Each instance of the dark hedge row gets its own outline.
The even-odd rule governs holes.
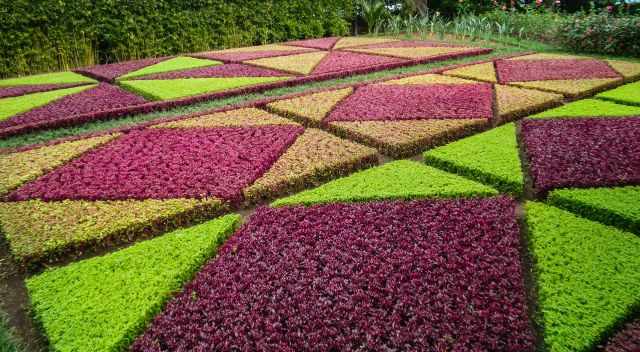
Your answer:
[[[40,1],[17,0],[2,2],[0,14],[0,77],[28,73],[32,70],[47,71],[59,69],[67,64],[76,65],[93,64],[91,57],[97,52],[99,62],[111,62],[133,58],[167,55],[183,52],[192,52],[224,47],[231,47],[268,42],[275,42],[301,38],[345,34],[348,30],[353,11],[353,0],[241,0],[196,0],[187,2],[174,0],[148,0],[130,1],[116,0]]]

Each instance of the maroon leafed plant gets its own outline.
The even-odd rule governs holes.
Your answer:
[[[219,253],[153,322],[147,332],[134,343],[132,351],[479,351],[532,351],[534,339],[528,318],[519,253],[519,231],[515,216],[515,203],[511,198],[500,197],[488,199],[338,204],[309,207],[259,208],[244,226],[220,249]]]
[[[607,63],[597,60],[498,60],[496,63],[496,70],[500,83],[519,82],[547,80],[569,80],[603,78],[620,78],[620,75],[610,67]]]

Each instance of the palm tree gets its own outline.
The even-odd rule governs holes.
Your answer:
[[[383,0],[360,0],[360,7],[362,16],[367,25],[369,32],[372,33],[378,34],[379,30],[388,14],[388,10]]]

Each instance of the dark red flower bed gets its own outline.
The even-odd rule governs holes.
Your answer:
[[[257,67],[241,64],[224,64],[226,65],[221,65],[198,68],[189,70],[168,72],[149,75],[137,78],[137,80],[168,79],[197,78],[222,77],[280,77],[287,76],[287,74],[283,72]]]
[[[613,338],[611,340],[608,344],[605,349],[606,352],[635,352],[640,351],[640,319],[625,326],[624,329]]]
[[[169,58],[166,57],[161,58],[152,58],[128,61],[118,63],[99,65],[91,67],[77,69],[73,72],[81,73],[99,80],[112,81],[118,77],[123,75],[163,61]]]
[[[309,207],[259,208],[246,225],[222,247],[217,258],[209,263],[133,345],[133,351],[486,351],[532,351],[534,340],[526,311],[525,295],[519,257],[519,231],[515,216],[515,203],[511,198],[500,197],[489,199],[338,204]]]
[[[523,139],[530,165],[530,171],[536,190],[542,192],[561,187],[588,187],[609,186],[640,183],[640,118],[622,119],[545,120],[525,120],[522,125]]]
[[[584,79],[607,78],[618,78],[621,76],[604,62],[596,60],[500,60],[496,62],[496,72],[501,83],[533,81],[548,80],[567,80]]]
[[[325,38],[309,39],[305,40],[293,41],[285,43],[285,44],[290,45],[303,47],[310,48],[325,50],[329,50],[333,48],[333,47],[340,38],[338,37],[327,37]]]
[[[106,146],[90,152],[31,183],[27,184],[10,195],[11,200],[23,200],[37,198],[47,200],[80,199],[96,200],[115,199],[179,198],[183,197],[194,198],[213,196],[235,202],[241,200],[241,191],[264,173],[295,140],[303,131],[303,127],[291,126],[267,126],[259,128],[234,128],[198,129],[153,129],[131,132]]]
[[[0,98],[19,96],[32,93],[43,92],[59,89],[69,88],[74,87],[81,85],[85,85],[87,83],[68,83],[64,84],[56,84],[34,85],[29,85],[6,87],[0,87]]]
[[[359,88],[343,102],[339,104],[325,121],[397,120],[420,119],[441,119],[458,118],[462,119],[479,118],[491,118],[493,114],[492,109],[493,94],[491,84],[478,83],[457,85],[441,84],[425,86],[413,85],[372,85]]]
[[[100,83],[97,87],[88,89],[76,94],[66,96],[49,104],[31,110],[0,122],[0,128],[6,128],[25,124],[45,122],[68,118],[72,116],[93,113],[104,110],[110,110],[143,104],[147,101],[139,96],[107,83]]]
[[[354,70],[365,67],[387,64],[392,64],[404,62],[407,60],[383,56],[377,56],[357,53],[336,51],[332,51],[321,61],[313,71],[314,75],[343,71]]]
[[[307,48],[300,48],[300,50],[274,50],[264,51],[242,52],[227,52],[229,53],[211,52],[199,53],[192,56],[208,59],[216,60],[220,60],[228,62],[234,62],[238,63],[247,60],[280,56],[291,55],[303,53],[311,51]]]

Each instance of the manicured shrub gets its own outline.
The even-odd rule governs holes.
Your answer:
[[[358,172],[352,175],[332,181],[319,187],[273,202],[271,206],[306,205],[340,202],[358,202],[391,199],[402,199],[407,200],[425,198],[447,198],[496,196],[499,192],[489,187],[466,179],[416,162],[405,160],[400,160]]]
[[[336,137],[326,132],[316,129],[307,129],[261,177],[243,191],[245,199],[255,202],[260,199],[270,199],[280,195],[297,191],[315,185],[319,182],[346,174],[352,171],[377,164],[378,160],[376,150],[347,140]]]
[[[160,200],[150,199],[139,201],[132,200],[116,201],[78,201],[66,200],[58,202],[44,202],[40,200],[0,203],[0,223],[4,236],[7,240],[12,255],[18,262],[26,267],[37,267],[49,261],[55,261],[65,255],[73,257],[81,254],[87,249],[110,247],[114,243],[126,243],[142,237],[152,236],[167,230],[205,220],[219,214],[222,208],[221,200],[211,198],[202,200],[188,199],[178,199]]]
[[[629,186],[628,187],[581,189],[562,189],[551,192],[549,196],[549,200],[553,205],[573,211],[581,216],[632,232],[640,234],[640,187],[636,186]]]
[[[146,75],[162,73],[174,71],[185,70],[204,67],[221,65],[222,62],[197,58],[181,56],[161,61],[155,64],[149,65],[119,77],[119,79],[130,79],[144,76]]]
[[[214,77],[212,78],[197,78],[181,79],[159,80],[134,80],[122,81],[121,85],[130,90],[153,100],[167,100],[194,96],[208,93],[212,93],[239,88],[280,81],[285,80],[290,77],[246,77],[224,78]]]
[[[66,96],[81,92],[96,86],[79,86],[81,87],[76,87],[31,94],[23,96],[12,97],[0,99],[0,127],[7,124],[7,120],[17,115],[23,114],[32,110],[60,99]]]
[[[11,191],[25,183],[33,180],[51,170],[62,165],[70,160],[75,158],[87,151],[110,141],[119,136],[118,134],[113,134],[71,141],[15,153],[5,154],[0,154],[0,197]]]
[[[235,202],[242,200],[241,190],[252,183],[270,168],[303,131],[303,127],[284,125],[280,126],[263,126],[259,128],[244,128],[232,127],[209,129],[150,129],[131,132],[106,146],[82,156],[12,193],[11,200],[23,200],[37,198],[45,200],[81,199],[92,200],[156,199],[216,197]]]
[[[617,117],[640,116],[640,107],[631,106],[627,105],[623,105],[597,99],[585,99],[573,102],[554,109],[548,110],[528,117],[533,119],[544,118],[571,118],[594,117]]]
[[[628,118],[622,119],[575,119],[553,120],[525,120],[522,124],[522,139],[529,162],[529,169],[535,189],[541,193],[557,188],[617,186],[638,183],[640,179],[640,125],[640,119]]]
[[[636,235],[581,218],[563,210],[539,203],[529,202],[526,206],[526,221],[528,226],[530,249],[533,256],[538,295],[539,314],[537,319],[543,327],[544,342],[550,351],[582,351],[591,350],[640,304],[640,258],[637,254],[640,250],[640,239]]]
[[[86,260],[48,271],[28,279],[26,283],[36,319],[40,320],[53,350],[60,351],[123,351],[162,308],[165,302],[188,281],[215,252],[233,230],[240,219],[239,215],[228,215],[200,225],[170,233],[158,238],[136,244],[130,247],[107,255]]]
[[[617,334],[610,340],[605,349],[606,352],[632,352],[640,350],[640,320],[636,320],[628,324],[624,327],[622,331]]]
[[[640,105],[640,81],[635,83],[627,84],[618,88],[598,94],[597,98],[609,100],[623,104]]]
[[[22,109],[14,112],[13,117],[0,122],[0,128],[4,128],[34,123],[50,122],[59,119],[65,119],[74,116],[78,116],[143,104],[147,101],[139,96],[128,92],[118,87],[105,83],[101,83],[96,86],[82,86],[65,90],[67,92],[60,92],[54,91],[43,93],[35,93],[39,95],[50,94],[56,96],[52,99],[50,98],[45,101],[31,100],[26,100],[34,95],[29,95],[21,97],[6,99],[25,99],[28,104],[34,104],[34,101],[39,103],[36,105],[32,105],[27,109]]]
[[[267,351],[412,349],[533,351],[534,339],[528,318],[519,251],[519,236],[515,213],[515,203],[509,198],[490,199],[342,204],[307,207],[261,208],[252,215],[247,224],[220,249],[219,256],[208,264],[151,325],[147,332],[134,343],[132,351],[191,350],[260,350]]]
[[[193,78],[200,78],[223,77],[227,78],[248,77],[280,77],[287,76],[287,74],[283,72],[256,67],[242,64],[228,64],[224,65],[218,65],[192,69],[145,75],[141,77],[136,77],[136,79],[155,79],[159,80]]]
[[[512,123],[449,144],[426,152],[424,154],[425,161],[429,164],[454,173],[458,173],[478,181],[489,184],[502,191],[518,195],[522,193],[524,181],[520,161],[516,135],[516,126]]]
[[[492,108],[492,87],[487,84],[479,83],[477,84],[453,85],[432,85],[428,86],[410,85],[369,85],[360,88],[338,105],[324,121],[326,122],[345,121],[390,120],[435,119],[457,118],[461,119],[482,118],[490,119],[493,115]]]

